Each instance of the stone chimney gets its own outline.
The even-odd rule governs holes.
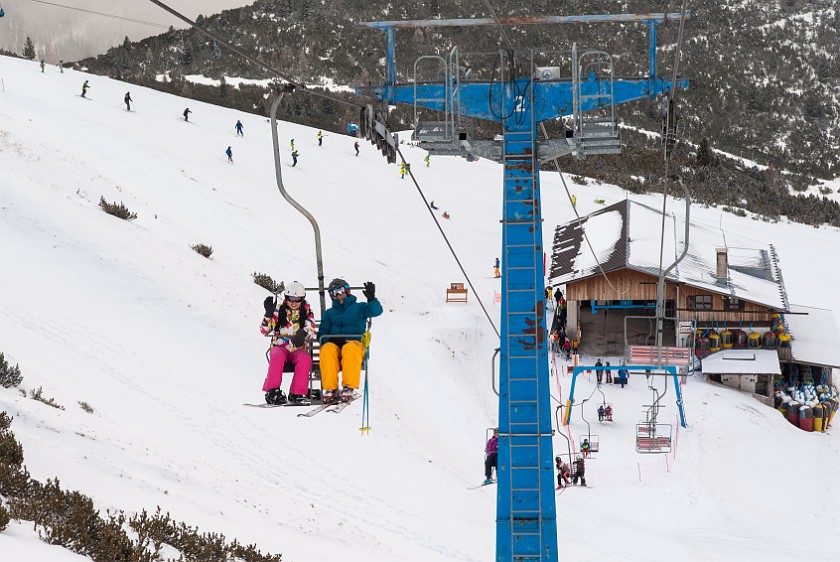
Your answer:
[[[715,275],[719,283],[725,283],[728,278],[728,249],[725,247],[716,247],[716,270]]]

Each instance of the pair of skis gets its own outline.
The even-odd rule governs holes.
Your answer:
[[[348,398],[343,398],[338,401],[326,403],[320,405],[303,413],[297,414],[298,417],[311,417],[325,410],[335,413],[339,413],[351,403],[358,398],[358,395],[353,395]]]

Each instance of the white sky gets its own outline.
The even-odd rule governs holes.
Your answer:
[[[55,43],[65,60],[72,60],[104,53],[108,48],[121,44],[126,35],[134,41],[164,32],[168,26],[185,27],[184,23],[159,7],[146,0],[58,0],[45,4],[27,0],[6,0],[1,3],[7,15],[0,20],[0,46],[20,53],[26,36],[30,36],[40,50],[46,48],[49,55],[51,44]],[[249,0],[166,0],[166,4],[193,20],[199,14],[207,15],[252,4]],[[163,28],[90,13],[95,12],[167,26]],[[75,44],[79,40],[83,46],[80,50]],[[67,41],[71,36],[74,42]]]
[[[23,370],[25,389],[39,388],[67,409],[60,411],[0,387],[0,408],[14,417],[13,430],[25,448],[26,464],[34,479],[59,478],[63,486],[91,495],[99,509],[165,509],[177,520],[282,554],[285,562],[484,561],[495,559],[495,487],[467,490],[482,481],[485,430],[497,422],[497,403],[490,384],[490,360],[498,342],[471,294],[469,304],[444,304],[444,288],[462,278],[415,189],[366,142],[356,158],[351,138],[330,133],[318,148],[314,129],[281,123],[282,173],[290,192],[317,217],[322,231],[326,279],[342,275],[355,286],[372,279],[386,311],[374,324],[370,374],[370,435],[360,436],[361,402],[340,413],[298,419],[295,409],[259,410],[240,406],[262,400],[266,342],[258,333],[265,291],[250,281],[254,271],[315,285],[312,228],[280,196],[274,183],[269,124],[262,118],[74,71],[40,73],[36,63],[0,58],[5,91],[0,92],[0,350]],[[609,561],[738,560],[742,562],[836,559],[840,540],[831,507],[840,501],[835,475],[840,453],[835,433],[805,434],[750,397],[691,378],[683,388],[689,429],[680,431],[674,454],[647,457],[634,452],[634,428],[652,394],[637,377],[625,389],[603,388],[615,411],[615,424],[597,424],[592,406],[576,408],[569,430],[576,442],[590,423],[603,451],[587,467],[590,489],[571,489],[558,496],[558,547],[564,559]],[[499,255],[502,172],[498,164],[434,157],[426,169],[421,149],[403,148],[427,197],[452,215],[443,226],[495,317],[493,261]],[[776,243],[791,302],[840,311],[837,267],[824,250],[840,244],[838,229],[765,223],[696,207],[692,219]],[[13,524],[0,537],[0,559],[63,562],[81,559],[37,541],[29,524]],[[544,239],[550,248],[554,226],[573,216],[555,173],[543,176]],[[583,214],[625,198],[624,192],[610,185],[569,183]],[[140,217],[123,222],[98,210],[99,198],[122,202]],[[570,381],[562,365],[551,371],[559,387],[552,393],[565,402]],[[662,382],[665,423],[675,423],[674,392]],[[196,243],[213,245],[213,258],[207,261],[189,248]],[[292,169],[286,148],[295,137],[300,163]],[[586,377],[578,383],[578,401],[595,391]],[[137,112],[126,112],[121,100],[130,89]],[[85,78],[91,79],[90,101],[77,96]],[[236,119],[245,125],[245,138],[235,137]],[[661,197],[630,196],[657,206]],[[186,105],[194,111],[187,124],[180,115]],[[235,164],[226,163],[226,146],[232,146]],[[94,407],[93,415],[80,410],[80,400]],[[554,450],[566,447],[558,433]]]

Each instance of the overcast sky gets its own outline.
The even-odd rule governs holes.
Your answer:
[[[148,0],[46,0],[0,0],[7,15],[0,20],[0,45],[3,49],[21,53],[26,37],[31,37],[40,55],[52,63],[54,59],[73,60],[84,57],[103,53],[109,48],[120,43],[127,36],[132,40],[138,40],[148,36],[160,34],[170,25],[182,27],[181,22]],[[193,19],[199,14],[206,15],[251,4],[254,0],[167,0],[167,5]],[[85,10],[137,20],[157,25],[149,25],[81,11]]]

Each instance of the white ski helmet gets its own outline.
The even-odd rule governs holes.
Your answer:
[[[305,288],[301,283],[297,281],[292,281],[285,289],[285,297],[297,297],[301,298],[305,297],[306,293]]]

